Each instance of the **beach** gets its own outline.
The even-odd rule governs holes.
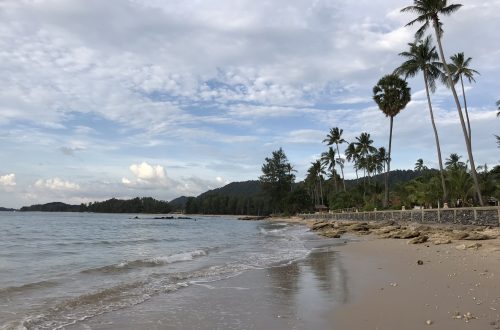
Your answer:
[[[35,231],[29,235],[45,236],[45,242],[26,246],[24,251],[4,252],[8,272],[19,275],[1,278],[6,281],[0,295],[2,329],[53,329],[325,329],[499,329],[500,291],[498,278],[500,273],[500,241],[497,228],[454,226],[435,226],[406,223],[317,222],[296,217],[254,221],[238,221],[233,217],[205,217],[193,216],[193,220],[136,219],[132,216],[52,214],[21,214],[27,227],[33,221],[45,223],[48,229]],[[19,221],[3,218],[4,224],[13,238],[5,237],[1,244],[13,246],[22,242],[15,235]],[[74,235],[71,230],[75,225],[91,232],[100,227],[100,235],[90,241]],[[37,264],[30,256],[36,248],[44,258]],[[61,230],[55,241],[50,227]],[[429,239],[421,244],[411,244],[422,240],[423,235]],[[14,268],[23,261],[23,268]],[[116,231],[125,226],[130,230]]]

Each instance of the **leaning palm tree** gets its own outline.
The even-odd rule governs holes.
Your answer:
[[[331,147],[329,147],[328,151],[321,154],[321,161],[324,167],[325,166],[326,166],[328,170],[329,170],[334,181],[334,186],[336,194],[338,192],[337,179],[336,169],[335,168],[337,163],[336,154],[335,150]]]
[[[329,133],[326,139],[322,142],[327,142],[327,145],[331,145],[335,144],[336,146],[337,151],[337,155],[339,159],[339,165],[341,170],[344,193],[346,190],[345,181],[344,177],[343,164],[340,160],[340,157],[339,144],[346,143],[346,142],[342,137],[343,129],[339,129],[338,127],[333,127],[335,128],[331,128]]]
[[[393,122],[394,118],[400,111],[404,109],[411,99],[410,89],[406,81],[393,74],[389,74],[380,79],[373,89],[374,99],[381,111],[388,117],[390,117],[390,125],[389,144],[387,165],[387,169],[385,177],[385,184],[384,207],[386,207],[388,202],[389,192],[388,181],[390,169],[392,140]]]
[[[470,83],[475,82],[474,74],[479,74],[479,72],[475,70],[470,68],[469,65],[472,59],[471,57],[465,58],[464,53],[460,52],[450,57],[451,62],[448,66],[451,74],[453,83],[456,84],[460,81],[462,89],[462,93],[467,124],[470,144],[472,144],[471,139],[471,127],[468,112],[467,103],[463,81],[463,77],[467,78]]]
[[[444,173],[439,137],[434,118],[432,105],[429,91],[434,92],[436,88],[436,80],[442,76],[441,68],[443,67],[442,63],[438,61],[439,57],[435,49],[432,45],[431,37],[429,36],[417,43],[409,43],[410,49],[408,51],[398,54],[407,60],[400,66],[394,72],[407,78],[416,76],[419,72],[423,73],[424,82],[426,90],[427,100],[429,111],[435,139],[440,172],[441,184],[443,191],[443,201],[447,200],[448,195]]]
[[[419,40],[432,23],[438,45],[440,57],[444,67],[448,82],[452,92],[459,116],[464,136],[474,184],[480,205],[484,205],[476,172],[472,149],[460,103],[455,87],[452,81],[452,77],[445,57],[441,39],[443,34],[442,24],[439,16],[444,15],[448,16],[460,9],[461,4],[447,4],[448,0],[413,0],[414,5],[405,7],[400,11],[413,13],[418,16],[405,25],[410,26],[416,23],[422,23],[415,35]]]

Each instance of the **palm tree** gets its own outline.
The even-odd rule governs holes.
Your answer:
[[[316,161],[311,163],[311,168],[309,169],[310,173],[313,177],[315,177],[316,182],[319,182],[320,196],[320,200],[317,202],[321,202],[321,206],[322,205],[324,204],[323,199],[323,192],[322,188],[323,174],[327,174],[324,171],[324,167],[320,160],[316,160]]]
[[[418,158],[415,164],[414,170],[420,172],[428,169],[427,166],[425,166],[422,158],[419,159]]]
[[[460,161],[461,156],[455,153],[451,153],[453,154],[450,154],[449,158],[446,159],[445,164],[448,169],[454,169],[463,168],[465,167],[465,163]]]
[[[327,145],[331,145],[335,144],[336,145],[337,153],[339,160],[338,164],[339,164],[341,170],[344,193],[346,190],[345,181],[344,177],[343,166],[343,162],[340,161],[340,157],[339,144],[346,143],[346,142],[342,137],[343,129],[339,129],[338,127],[333,127],[335,128],[331,128],[329,133],[326,139],[322,142],[327,142]]]
[[[410,26],[416,23],[424,23],[419,28],[415,35],[419,40],[432,23],[438,45],[440,57],[443,64],[450,88],[451,88],[459,116],[464,136],[471,168],[474,184],[480,205],[484,205],[477,176],[472,150],[459,99],[454,85],[452,81],[451,73],[447,64],[443,49],[441,40],[443,35],[442,24],[440,20],[440,15],[444,15],[449,16],[461,8],[462,4],[453,4],[447,5],[447,0],[413,0],[414,5],[403,8],[401,11],[414,13],[418,16],[405,25]]]
[[[432,105],[429,90],[434,92],[436,88],[435,82],[442,74],[441,69],[443,66],[441,62],[438,62],[439,58],[435,48],[431,44],[431,37],[429,36],[418,43],[409,43],[410,48],[409,51],[400,53],[399,55],[404,57],[406,60],[400,67],[395,70],[395,73],[402,75],[406,78],[415,76],[420,72],[422,72],[426,89],[427,101],[435,138],[437,152],[440,171],[441,183],[443,191],[443,201],[447,200],[448,194],[445,181],[442,158],[439,137],[434,118]]]
[[[355,148],[358,155],[357,164],[357,169],[363,169],[364,194],[366,193],[366,180],[365,175],[367,168],[367,157],[371,154],[376,152],[378,150],[372,146],[373,142],[371,138],[369,133],[364,132],[358,137],[356,137],[356,142],[354,142]]]
[[[462,89],[462,93],[464,104],[464,108],[467,122],[468,132],[470,144],[471,144],[471,129],[470,122],[468,114],[467,102],[464,88],[463,77],[467,78],[470,83],[475,82],[474,74],[479,74],[479,72],[468,67],[472,59],[471,57],[465,58],[464,53],[460,52],[450,57],[451,62],[448,66],[451,74],[453,83],[456,84],[460,81]]]
[[[389,159],[387,152],[385,148],[386,147],[380,147],[377,152],[377,156],[379,164],[381,165],[384,172],[385,172],[386,168],[386,165]]]
[[[390,117],[390,127],[389,144],[387,165],[387,169],[385,177],[385,184],[384,207],[386,207],[388,202],[388,194],[389,192],[388,181],[390,169],[392,140],[393,122],[394,118],[400,111],[404,109],[411,99],[410,89],[408,86],[406,81],[394,74],[390,74],[381,78],[377,84],[373,89],[374,99],[382,112],[388,117]]]
[[[327,166],[328,170],[330,171],[334,181],[335,192],[338,192],[337,181],[337,177],[335,167],[337,163],[336,154],[335,150],[331,147],[329,147],[328,151],[321,154],[321,159],[323,166]]]
[[[348,146],[345,151],[346,159],[349,161],[353,161],[354,163],[354,167],[356,174],[357,180],[358,178],[358,165],[357,163],[359,158],[359,154],[356,148],[356,147],[355,143],[349,143]]]

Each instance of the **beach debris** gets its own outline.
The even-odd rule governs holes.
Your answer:
[[[399,286],[398,285],[396,282],[392,282],[391,281],[390,286],[395,287]]]
[[[428,325],[432,325],[433,323],[433,321],[431,320],[426,320],[426,324]]]
[[[475,317],[471,312],[464,313],[466,314],[462,314],[459,312],[455,312],[455,314],[451,317],[454,319],[463,319],[467,324],[470,320],[477,319],[476,315]]]
[[[423,265],[423,261],[422,260],[418,260],[417,263],[419,265]]]

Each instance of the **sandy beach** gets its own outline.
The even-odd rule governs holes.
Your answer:
[[[351,295],[347,302],[337,306],[331,315],[332,329],[421,329],[425,328],[440,329],[500,329],[500,228],[452,226],[424,226],[417,224],[406,224],[399,228],[397,224],[391,224],[342,222],[317,229],[320,234],[332,237],[343,235],[352,239],[349,243],[336,248],[347,274]],[[311,227],[322,227],[323,223],[309,223]],[[360,230],[366,223],[368,230]],[[393,236],[401,239],[387,238]]]

